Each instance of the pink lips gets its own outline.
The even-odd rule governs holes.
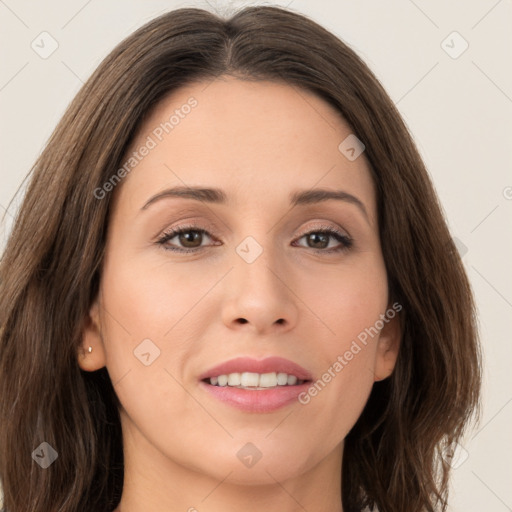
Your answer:
[[[262,360],[240,357],[226,362],[209,369],[200,376],[200,386],[217,399],[234,407],[247,412],[257,412],[262,413],[274,411],[296,400],[299,394],[309,387],[312,376],[307,370],[292,361],[279,357],[270,357]],[[250,390],[224,386],[213,386],[203,380],[225,374],[244,372],[265,373],[285,373],[296,376],[300,380],[308,381],[300,385],[286,386],[281,386],[264,390]]]

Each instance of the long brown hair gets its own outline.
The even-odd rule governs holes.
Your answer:
[[[94,193],[115,174],[144,117],[170,92],[193,82],[230,74],[244,80],[275,80],[313,92],[337,109],[363,144],[377,190],[380,238],[389,281],[390,300],[401,303],[402,341],[396,368],[391,377],[375,384],[367,405],[345,441],[342,481],[343,507],[348,512],[376,506],[380,512],[410,512],[446,510],[449,467],[440,452],[459,440],[474,412],[478,412],[481,369],[474,305],[470,286],[424,164],[394,104],[364,62],[345,43],[307,17],[279,7],[248,7],[226,19],[200,9],[182,8],[157,17],[121,42],[103,61],[72,102],[31,170],[30,182],[0,264],[0,478],[3,484],[5,509],[9,512],[94,511],[111,512],[120,501],[123,479],[122,435],[118,411],[119,402],[105,367],[95,372],[83,372],[76,363],[85,320],[98,290],[113,193],[99,200]],[[57,450],[58,460],[43,471],[31,454],[44,441]]]

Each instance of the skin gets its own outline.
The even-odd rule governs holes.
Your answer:
[[[227,76],[213,81],[193,84],[172,93],[162,101],[143,124],[129,152],[141,147],[155,128],[193,95],[198,104],[118,185],[109,226],[100,292],[89,313],[78,364],[90,372],[106,366],[122,405],[121,414],[125,460],[125,480],[119,510],[123,512],[162,511],[216,512],[228,510],[265,511],[341,511],[341,470],[344,438],[362,411],[375,381],[389,377],[395,364],[400,340],[398,314],[306,405],[295,402],[270,413],[243,412],[215,399],[198,386],[199,374],[218,364],[240,355],[261,359],[275,354],[298,363],[319,379],[365,328],[370,328],[390,306],[385,266],[379,240],[375,189],[364,154],[351,162],[337,148],[352,131],[336,110],[313,94],[285,84],[241,81]],[[148,199],[168,187],[181,186],[221,187],[229,198],[225,206],[183,198],[165,198],[141,210]],[[360,199],[368,215],[352,202],[331,200],[311,205],[290,207],[288,195],[294,190],[320,188],[345,191]],[[177,235],[166,246],[199,248],[195,254],[173,252],[155,243],[163,231],[192,223],[209,231],[193,243]],[[331,235],[322,247],[304,235],[327,225],[354,239],[352,248],[329,255],[326,250],[344,245]],[[147,367],[133,353],[143,339],[151,339],[161,354]],[[250,235],[264,250],[250,265],[235,250]],[[253,443],[263,456],[252,468],[245,467],[236,454],[247,442]]]

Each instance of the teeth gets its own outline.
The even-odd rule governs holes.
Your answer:
[[[245,372],[241,374],[241,385],[245,387],[258,387],[259,385],[259,374],[255,373]]]
[[[278,373],[277,376],[277,384],[280,385],[286,385],[288,380],[288,375],[285,373]]]
[[[239,386],[241,383],[240,373],[233,373],[228,375],[228,386]]]
[[[262,374],[247,372],[241,373],[233,373],[225,375],[220,375],[209,379],[210,385],[217,385],[222,387],[227,386],[236,387],[244,389],[264,389],[279,386],[302,384],[304,381],[299,379],[294,375],[289,375],[285,373],[278,373],[274,372]]]
[[[260,374],[259,386],[262,387],[266,388],[273,387],[277,386],[277,376],[275,372],[272,373]]]

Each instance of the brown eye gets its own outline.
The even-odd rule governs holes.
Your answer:
[[[202,241],[203,233],[199,231],[189,230],[191,231],[183,231],[177,235],[179,242],[186,248],[195,248],[200,246]],[[199,240],[199,246],[197,243]]]
[[[325,227],[325,228],[313,230],[303,235],[298,240],[305,238],[309,248],[311,248],[324,253],[339,252],[349,249],[353,243],[352,239],[343,233],[336,230],[331,227]],[[337,247],[333,247],[329,248],[330,239],[336,239],[341,245]]]
[[[203,248],[208,247],[202,245],[205,236],[212,239],[210,233],[205,229],[195,226],[182,226],[184,227],[174,228],[164,233],[156,242],[165,249],[176,252],[187,253],[196,252]],[[345,234],[329,226],[326,226],[309,232],[301,236],[298,240],[306,239],[306,247],[301,244],[301,247],[312,249],[320,253],[333,253],[347,250],[352,246],[353,242],[351,238]],[[329,247],[330,242],[333,238],[339,242],[338,247]],[[176,238],[174,243],[168,243]]]
[[[204,229],[193,226],[189,226],[187,227],[182,227],[165,232],[163,234],[156,242],[164,247],[164,249],[179,252],[195,252],[201,248],[201,243],[205,235],[211,238],[208,232]],[[169,243],[172,239],[177,239],[178,246]]]

